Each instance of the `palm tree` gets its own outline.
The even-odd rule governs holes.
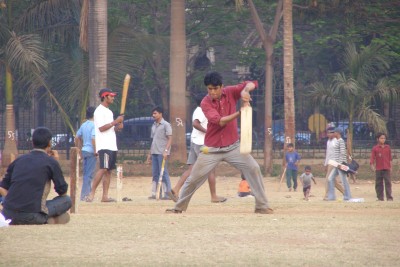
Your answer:
[[[330,84],[327,86],[320,82],[312,84],[309,96],[314,100],[312,101],[320,106],[328,106],[343,113],[347,116],[349,123],[349,127],[347,137],[348,154],[352,154],[353,123],[355,119],[368,122],[375,132],[387,132],[386,123],[384,119],[378,112],[375,105],[379,101],[384,103],[398,98],[399,91],[395,87],[391,85],[387,77],[384,77],[384,71],[389,69],[388,59],[385,55],[382,47],[373,43],[363,49],[358,51],[354,43],[346,45],[343,58],[343,72],[335,73]]]
[[[98,95],[98,90],[107,86],[107,40],[108,35],[107,24],[107,0],[84,0],[89,2],[88,40],[89,64],[89,104],[94,106],[98,105],[100,101]]]
[[[284,33],[284,98],[284,104],[285,126],[285,140],[290,137],[291,142],[295,145],[295,113],[293,79],[293,36],[292,13],[292,0],[283,0],[283,11]]]
[[[11,5],[13,1],[9,1],[7,6],[2,5],[2,9],[0,13],[0,64],[4,65],[6,73],[5,77],[6,115],[6,137],[2,157],[2,164],[5,168],[18,154],[16,139],[15,118],[13,100],[13,83],[17,80],[26,86],[36,83],[34,82],[40,80],[47,67],[47,63],[44,57],[44,50],[39,36],[34,34],[19,35],[14,32],[13,25],[12,12],[3,12],[5,9],[12,10]]]
[[[176,0],[171,2],[171,25],[170,48],[170,119],[174,135],[172,146],[171,160],[176,160],[181,162],[185,162],[187,157],[185,128],[186,116],[186,46],[185,23],[185,0]]]

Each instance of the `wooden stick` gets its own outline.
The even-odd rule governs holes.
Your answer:
[[[76,198],[77,192],[76,188],[77,178],[77,165],[78,149],[77,147],[73,147],[71,148],[70,149],[70,196],[72,201],[72,205],[70,211],[70,213],[76,213]]]

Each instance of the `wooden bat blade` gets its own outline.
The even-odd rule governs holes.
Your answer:
[[[286,173],[287,168],[285,166],[285,168],[282,174],[279,184],[278,191],[280,191],[281,185]]]
[[[121,202],[122,200],[121,193],[123,185],[122,179],[123,177],[123,166],[122,164],[118,164],[117,167],[117,181],[116,179],[117,202]]]
[[[156,195],[156,200],[159,200],[160,199],[160,195],[162,183],[162,179],[164,171],[165,165],[165,159],[163,159],[161,168],[160,175],[158,181]]]
[[[335,161],[330,159],[329,161],[328,159],[328,165],[330,165],[334,167],[336,167],[340,164],[339,163]]]
[[[241,108],[241,120],[240,141],[240,153],[243,154],[247,154],[251,153],[252,149],[252,107],[250,106],[246,106]]]
[[[125,112],[126,103],[128,90],[130,81],[130,77],[131,78],[129,74],[126,74],[124,81],[122,92],[121,103],[120,111],[120,115],[123,115]]]

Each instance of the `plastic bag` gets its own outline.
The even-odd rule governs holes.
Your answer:
[[[0,213],[0,227],[5,227],[9,226],[9,225],[11,221],[12,220],[8,219],[6,220],[4,216]]]

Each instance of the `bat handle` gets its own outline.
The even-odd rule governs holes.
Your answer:
[[[243,103],[243,107],[245,107],[250,106],[250,102],[248,101],[244,101]]]

